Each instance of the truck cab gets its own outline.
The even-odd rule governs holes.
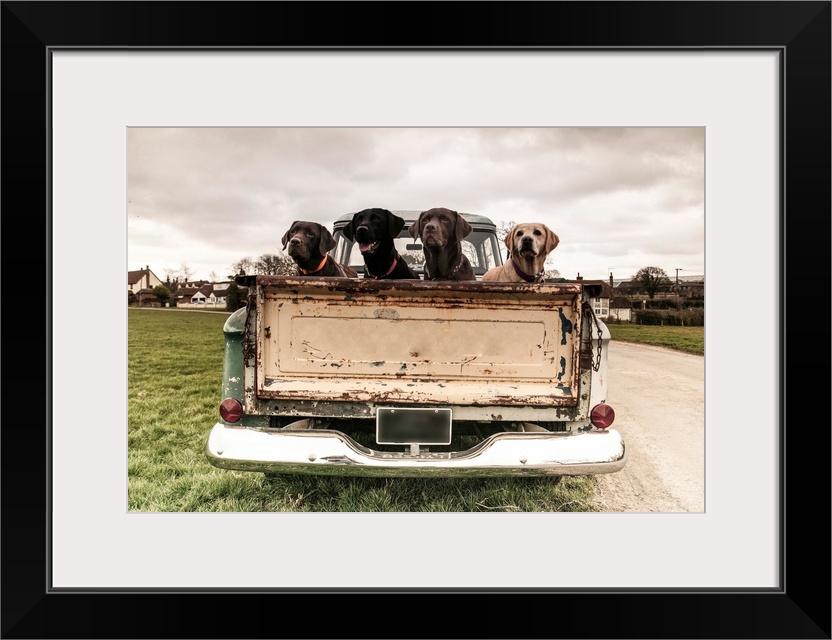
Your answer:
[[[487,270],[503,264],[496,224],[485,216],[461,212],[460,215],[472,226],[472,232],[462,240],[462,251],[472,265],[477,280],[481,280]],[[414,240],[409,232],[410,225],[417,220],[421,212],[416,210],[391,210],[395,214],[405,220],[405,226],[394,241],[396,249],[412,270],[424,279],[424,254],[420,240]],[[357,243],[346,238],[343,232],[345,226],[352,220],[353,213],[340,216],[333,224],[333,235],[338,245],[329,253],[338,263],[350,266],[363,276],[365,265]]]

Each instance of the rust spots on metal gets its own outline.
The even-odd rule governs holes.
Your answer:
[[[399,320],[400,316],[398,312],[394,309],[376,309],[373,314],[375,318],[394,320]]]
[[[342,292],[347,296],[369,293],[377,297],[388,295],[395,296],[397,292],[423,292],[430,291],[432,296],[439,292],[460,293],[469,292],[481,296],[488,293],[511,293],[517,295],[517,300],[531,298],[545,298],[553,291],[563,294],[581,295],[582,285],[575,283],[559,283],[555,284],[539,283],[504,283],[472,281],[379,280],[319,277],[314,279],[292,276],[275,276],[257,275],[257,285],[289,289],[296,293],[301,288],[314,287],[326,289],[333,292]]]

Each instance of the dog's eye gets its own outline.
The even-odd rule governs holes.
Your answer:
[[[533,233],[535,234],[533,235],[541,236],[542,234],[541,230],[535,229]]]
[[[516,233],[516,237],[521,237],[523,235],[523,231],[517,231]]]

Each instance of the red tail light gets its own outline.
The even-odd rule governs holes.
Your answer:
[[[590,421],[596,428],[605,429],[611,425],[615,418],[615,413],[612,407],[605,403],[600,403],[593,408],[590,413]]]
[[[236,399],[232,398],[227,398],[222,401],[219,409],[222,419],[227,422],[234,423],[241,419],[243,412],[242,404]]]

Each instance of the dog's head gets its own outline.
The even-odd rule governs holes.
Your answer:
[[[372,254],[387,240],[397,238],[405,223],[404,219],[385,209],[379,208],[369,208],[354,214],[352,219],[343,229],[344,236],[349,240],[358,242],[361,254]]]
[[[409,232],[414,239],[421,238],[424,246],[431,248],[442,248],[459,242],[473,231],[471,225],[455,211],[444,208],[433,208],[421,213],[419,217],[409,228]]]
[[[288,249],[287,254],[297,262],[303,262],[316,258],[320,259],[330,250],[336,246],[336,242],[329,230],[318,223],[306,221],[294,221],[282,238],[282,246],[284,250]]]
[[[506,235],[504,241],[511,256],[533,262],[538,259],[545,260],[546,256],[557,247],[560,238],[545,225],[540,223],[522,223],[514,226]]]

